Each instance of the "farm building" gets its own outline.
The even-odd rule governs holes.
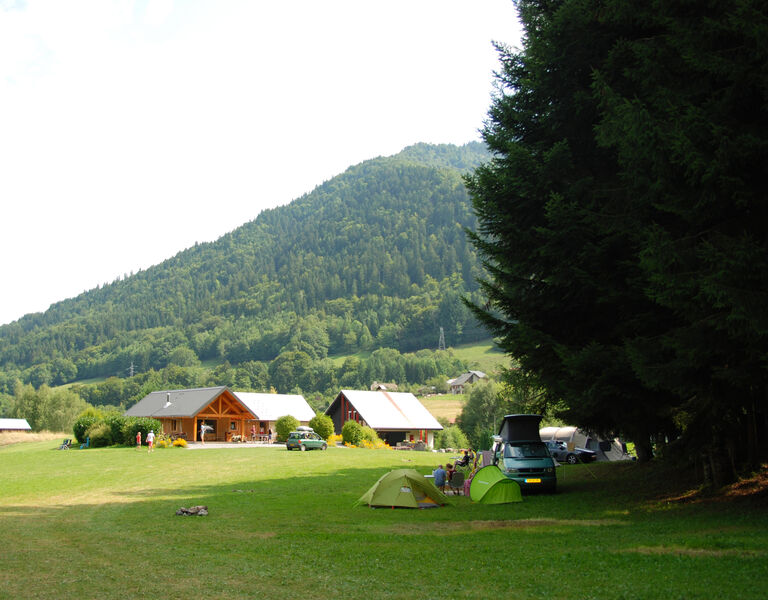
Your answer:
[[[444,429],[413,394],[399,392],[342,390],[325,412],[333,419],[335,432],[340,433],[345,421],[354,420],[364,426],[368,426],[375,430],[380,438],[392,446],[404,441],[422,441],[429,447],[434,447],[434,432]]]
[[[165,433],[192,441],[200,440],[200,426],[207,425],[206,441],[229,441],[235,436],[249,438],[254,427],[258,435],[265,435],[271,429],[274,433],[274,421],[280,416],[291,414],[304,424],[315,415],[303,397],[272,394],[235,393],[225,386],[217,387],[152,392],[125,412],[125,416],[151,417],[161,421]]]
[[[463,394],[467,385],[470,385],[482,379],[487,378],[487,375],[480,371],[472,370],[462,374],[458,377],[447,382],[450,388],[450,393],[455,394]]]
[[[0,418],[0,432],[8,432],[27,431],[31,431],[31,427],[28,423],[26,419],[10,418]]]

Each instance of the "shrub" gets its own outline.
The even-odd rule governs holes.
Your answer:
[[[91,407],[81,413],[76,420],[73,426],[73,433],[76,439],[80,443],[84,443],[87,437],[86,433],[89,428],[103,419],[103,414],[101,410]]]
[[[174,447],[179,447],[186,448],[187,446],[187,441],[182,438],[178,438],[172,442]]]
[[[156,419],[145,417],[127,417],[122,429],[122,443],[129,446],[135,445],[136,434],[140,431],[142,432],[142,442],[144,442],[149,431],[153,430],[157,433],[162,432],[162,424]]]
[[[356,446],[359,445],[363,437],[361,425],[355,421],[350,420],[345,422],[342,428],[342,439],[344,443]]]
[[[105,422],[102,421],[92,424],[85,433],[86,437],[90,439],[90,445],[93,447],[104,447],[112,445],[114,442],[110,426]]]
[[[331,446],[335,446],[340,442],[342,441],[342,435],[338,434],[332,434],[327,440],[328,445]]]
[[[437,432],[435,436],[435,448],[441,449],[444,448],[452,448],[456,449],[469,447],[469,442],[465,434],[455,425],[446,426],[442,431]]]
[[[127,418],[118,412],[116,411],[112,411],[105,414],[103,420],[109,427],[111,432],[112,444],[123,443],[123,428]]]
[[[275,423],[275,428],[278,442],[285,442],[291,432],[296,430],[300,423],[296,418],[290,415],[284,415],[286,416],[279,417]]]
[[[378,434],[371,428],[367,426],[363,426],[361,429],[361,439],[373,443],[375,443],[377,440],[380,441]]]
[[[327,440],[334,434],[334,426],[333,421],[330,416],[323,414],[318,414],[309,421],[309,426],[313,428],[314,431],[324,439]]]

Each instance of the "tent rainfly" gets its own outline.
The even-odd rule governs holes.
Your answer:
[[[448,503],[449,499],[420,473],[413,469],[398,469],[385,474],[357,501],[356,506],[366,504],[372,507],[378,507],[435,508]]]
[[[522,502],[522,496],[519,484],[515,481],[506,477],[496,465],[488,465],[478,470],[474,476],[470,485],[470,497],[472,501],[480,503],[491,504],[497,504],[517,502]]]

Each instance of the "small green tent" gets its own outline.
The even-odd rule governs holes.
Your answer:
[[[470,497],[472,501],[480,503],[497,504],[501,503],[522,502],[522,496],[519,484],[513,480],[506,477],[496,465],[488,465],[479,469],[474,476],[470,485]]]
[[[366,504],[372,507],[387,507],[432,508],[449,503],[448,498],[420,473],[413,469],[397,469],[384,475],[357,501],[356,505]]]

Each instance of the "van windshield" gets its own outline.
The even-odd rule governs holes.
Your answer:
[[[504,451],[504,458],[544,458],[549,457],[549,453],[544,442],[513,442],[505,444]]]

